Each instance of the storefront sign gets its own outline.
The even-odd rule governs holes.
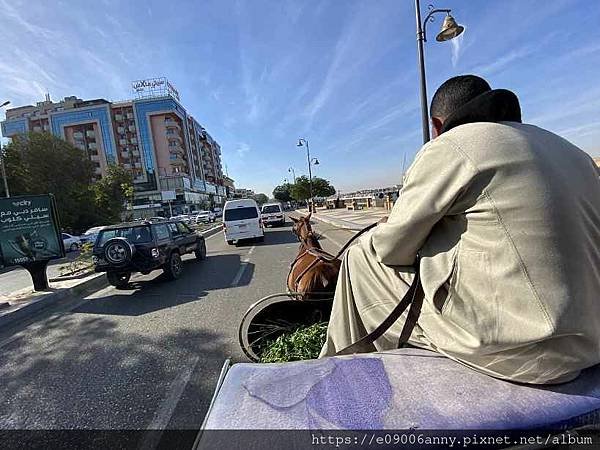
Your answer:
[[[23,196],[0,199],[0,268],[4,267],[60,258],[65,256],[58,217],[56,210],[54,197],[50,195],[39,195],[37,196]]]

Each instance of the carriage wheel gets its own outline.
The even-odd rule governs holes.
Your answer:
[[[332,298],[313,300],[297,301],[298,295],[294,293],[281,293],[268,296],[253,304],[243,316],[239,329],[239,342],[242,349],[248,358],[255,362],[260,362],[260,348],[267,342],[275,339],[286,332],[290,332],[302,325],[308,325],[328,320],[331,310]]]

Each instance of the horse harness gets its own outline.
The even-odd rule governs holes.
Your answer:
[[[398,349],[406,345],[415,326],[416,326],[424,298],[424,292],[420,279],[419,266],[420,258],[418,254],[414,264],[415,276],[407,292],[383,322],[370,333],[352,344],[338,351],[336,355],[345,355],[357,353],[364,353],[373,351],[373,343],[389,329],[408,308],[407,316],[398,340]],[[308,248],[294,259],[290,266],[290,270],[288,274],[288,280],[296,262],[307,254],[314,256],[314,260],[297,276],[294,285],[296,291],[303,276],[319,262],[326,262],[330,263],[338,259],[353,242],[361,235],[375,227],[379,223],[374,223],[361,230],[351,238],[340,250],[338,254],[334,256],[321,249]]]

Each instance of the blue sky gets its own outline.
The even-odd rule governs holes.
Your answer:
[[[55,100],[68,95],[115,100],[131,98],[131,80],[166,75],[180,92],[182,103],[222,145],[224,162],[237,185],[270,194],[274,186],[291,177],[287,167],[294,166],[297,176],[307,173],[305,151],[295,146],[298,136],[309,139],[312,154],[321,161],[314,174],[328,179],[341,191],[397,184],[401,178],[404,157],[409,164],[421,144],[413,1],[409,0],[272,0],[120,1],[12,1],[0,0],[3,17],[0,33],[4,45],[0,62],[0,96],[16,106],[41,100],[47,90]],[[429,97],[440,83],[454,75],[474,72],[487,78],[493,87],[513,89],[521,99],[524,121],[556,131],[593,155],[600,155],[600,9],[595,2],[570,0],[477,0],[441,0],[435,6],[449,8],[466,30],[457,40],[438,44],[434,38],[443,17],[429,25],[429,41],[425,44]]]

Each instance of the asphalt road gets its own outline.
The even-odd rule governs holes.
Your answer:
[[[245,243],[239,246],[227,246],[221,232],[207,239],[208,259],[199,262],[191,255],[184,257],[185,273],[175,282],[166,281],[160,271],[134,276],[130,288],[123,290],[108,287],[84,299],[75,299],[0,333],[0,429],[198,429],[206,413],[223,363],[228,357],[234,362],[247,361],[237,343],[237,329],[244,312],[252,303],[269,294],[285,291],[285,280],[289,264],[297,254],[298,244],[288,221],[285,227],[267,229],[264,243]],[[351,236],[350,232],[316,225],[324,249],[334,252]]]

